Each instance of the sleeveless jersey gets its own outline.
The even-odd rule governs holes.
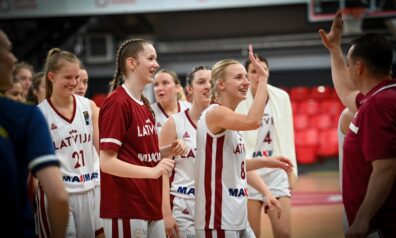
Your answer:
[[[158,135],[160,132],[162,127],[165,122],[169,117],[159,103],[155,103],[151,104],[152,111],[154,111],[156,124],[155,124],[157,129]],[[191,107],[191,105],[189,102],[181,100],[178,100],[178,112],[181,112]]]
[[[275,132],[274,121],[270,105],[271,101],[270,98],[266,104],[262,119],[261,124],[258,130],[258,134],[256,143],[255,148],[252,155],[248,155],[248,158],[257,158],[265,156],[266,157],[273,157],[274,143],[273,137],[275,136]],[[261,168],[256,170],[274,196],[289,196],[291,195],[289,190],[288,177],[287,173],[284,170],[276,168]],[[262,197],[262,194],[257,191],[252,187],[248,185],[249,191],[249,199],[251,194],[253,198]]]
[[[219,105],[217,104],[212,104],[202,113],[198,121],[197,132],[197,154],[195,172],[196,205],[195,210],[195,229],[199,230],[206,229],[239,230],[247,229],[247,189],[246,176],[245,153],[245,147],[241,135],[236,131],[227,130],[215,135],[208,129],[206,121],[206,113]]]
[[[56,110],[48,98],[38,105],[38,106],[43,113],[46,119],[52,136],[53,144],[57,156],[61,163],[61,171],[67,192],[72,193],[87,191],[93,188],[99,179],[98,162],[98,155],[94,147],[93,140],[93,130],[91,106],[88,99],[77,95],[73,95],[73,103],[74,111],[71,119],[66,118]]]
[[[188,114],[189,109],[171,116],[175,122],[177,138],[183,140],[188,149],[188,153],[184,155],[175,157],[175,167],[172,175],[170,179],[171,181],[171,187],[170,194],[181,197],[190,199],[194,199],[195,190],[194,187],[194,179],[196,151],[196,126],[190,118]]]
[[[150,167],[155,167],[159,162],[161,158],[159,151],[158,137],[154,122],[154,117],[142,101],[133,97],[133,96],[123,84],[107,97],[101,106],[99,118],[100,140],[100,150],[108,150],[117,152],[117,159],[134,165]],[[101,205],[100,212],[102,218],[122,218],[148,220],[158,220],[162,219],[162,211],[161,207],[162,197],[162,182],[161,178],[155,179],[146,179],[128,178],[120,177],[102,172],[101,173]]]

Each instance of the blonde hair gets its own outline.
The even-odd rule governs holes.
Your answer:
[[[211,73],[211,83],[212,101],[214,102],[217,100],[218,96],[218,90],[217,88],[219,80],[224,80],[225,78],[226,68],[231,65],[236,64],[240,64],[239,62],[233,59],[225,59],[217,62],[213,65]]]
[[[74,63],[76,63],[80,65],[80,61],[76,55],[68,51],[65,51],[58,48],[53,48],[48,52],[47,57],[45,62],[44,71],[45,82],[46,92],[46,98],[47,98],[51,97],[52,93],[52,82],[49,80],[48,75],[49,72],[57,72],[63,67],[65,62]]]
[[[160,70],[155,74],[157,75],[161,73],[166,73],[170,75],[172,77],[173,81],[177,87],[181,87],[181,89],[183,89],[182,85],[181,84],[178,76],[177,73],[171,70],[166,69],[162,69]],[[180,90],[177,95],[177,100],[179,100],[183,98],[183,94],[182,90],[181,90]]]
[[[120,46],[117,51],[115,66],[115,72],[113,80],[110,83],[110,92],[114,91],[114,90],[124,82],[124,77],[126,73],[125,62],[127,58],[131,57],[135,59],[138,59],[138,54],[144,50],[144,45],[147,44],[152,44],[152,43],[143,39],[138,38],[134,39],[130,39],[123,42]],[[141,99],[150,112],[155,117],[154,111],[151,108],[149,100],[142,94]]]

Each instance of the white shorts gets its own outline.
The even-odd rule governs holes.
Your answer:
[[[196,230],[196,237],[199,238],[255,238],[255,237],[254,233],[249,231],[248,229],[243,229],[245,230]]]
[[[195,200],[193,199],[188,199],[171,195],[172,199],[172,214],[176,221],[179,228],[180,235],[179,238],[195,238],[194,220],[195,204]]]
[[[164,224],[163,220],[157,220],[151,221],[135,219],[127,219],[107,218],[103,218],[105,237],[108,238],[113,238],[111,237],[118,238],[128,237],[135,238],[164,238],[166,237]]]
[[[282,197],[291,197],[291,195],[289,187],[288,176],[286,172],[281,169],[263,168],[259,170],[258,171],[257,169],[258,173],[268,187],[273,196],[277,198]],[[248,184],[248,199],[258,200],[263,202],[266,203],[266,199],[263,195],[263,194],[259,192],[250,186]]]
[[[94,237],[103,232],[103,228],[102,219],[99,218],[99,204],[96,203],[100,200],[96,197],[101,195],[96,192],[101,189],[97,186],[96,188],[80,193],[69,193],[69,221],[68,223],[66,237],[79,237],[83,238],[88,237]],[[47,212],[47,199],[41,187],[39,186],[36,196],[38,209],[37,210],[37,217],[39,237],[50,237],[50,227]]]

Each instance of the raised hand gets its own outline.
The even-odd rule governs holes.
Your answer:
[[[337,12],[333,21],[330,32],[326,34],[326,32],[322,29],[319,30],[319,33],[322,40],[324,46],[331,51],[332,50],[337,49],[341,47],[342,33],[343,23],[341,10],[340,12]]]
[[[259,82],[262,81],[268,81],[269,73],[268,69],[264,68],[261,64],[259,59],[257,59],[254,55],[253,48],[251,44],[249,44],[249,58],[251,62],[251,64],[258,74],[259,76],[258,78]]]

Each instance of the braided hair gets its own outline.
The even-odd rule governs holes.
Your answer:
[[[144,45],[147,44],[152,44],[152,43],[143,39],[137,38],[133,38],[135,39],[130,39],[123,42],[117,50],[115,66],[115,73],[112,80],[109,84],[110,88],[110,92],[114,91],[117,87],[123,84],[126,71],[125,66],[126,59],[130,57],[137,59],[138,57],[138,53],[144,50]],[[154,112],[151,107],[149,101],[142,93],[141,99],[144,104],[148,109],[154,118],[155,116]]]

